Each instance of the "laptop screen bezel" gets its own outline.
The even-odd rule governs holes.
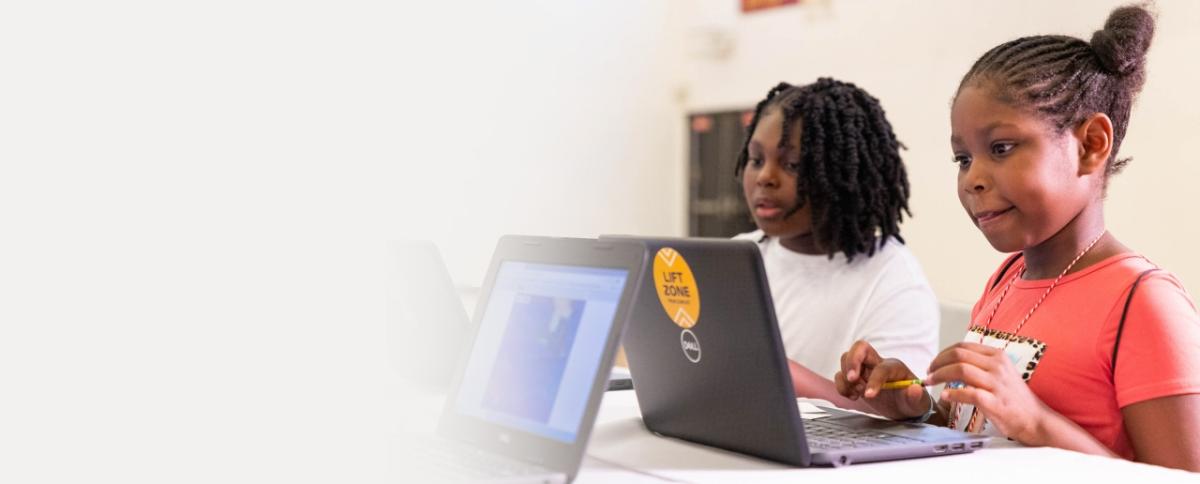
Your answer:
[[[499,241],[490,263],[472,320],[473,325],[469,342],[464,348],[437,430],[442,436],[480,447],[489,451],[571,474],[577,470],[604,392],[621,335],[632,309],[632,299],[640,285],[646,257],[644,245],[631,241],[619,241],[521,236],[504,236]],[[463,378],[483,320],[500,266],[509,261],[515,262],[624,270],[626,277],[601,354],[601,359],[592,378],[589,397],[573,441],[569,443],[512,427],[503,426],[461,413],[456,407]]]

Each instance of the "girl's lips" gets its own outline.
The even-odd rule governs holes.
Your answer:
[[[1010,207],[1003,210],[982,212],[975,215],[977,224],[981,227],[995,222],[1000,218],[1010,213],[1013,207]]]
[[[759,220],[768,221],[781,219],[786,214],[784,203],[776,199],[764,196],[759,197],[755,197],[751,205],[754,217]]]
[[[783,213],[782,208],[771,206],[760,205],[755,207],[754,212],[756,218],[769,220],[780,217]]]

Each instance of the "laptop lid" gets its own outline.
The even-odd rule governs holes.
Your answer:
[[[644,422],[654,432],[795,465],[830,465],[965,453],[984,446],[986,437],[934,426],[887,421],[826,408],[831,415],[812,424],[851,439],[853,445],[838,445],[812,453],[795,399],[769,287],[756,243],[723,239],[638,239],[645,243],[653,263],[647,265],[646,281],[636,298],[633,318],[623,340]]]
[[[633,316],[622,340],[645,425],[653,432],[801,466],[810,465],[810,456],[794,394],[765,273],[757,246],[753,242],[723,239],[633,238],[644,243],[653,262],[647,262],[645,281],[635,299]]]
[[[448,399],[439,426],[439,434],[497,453],[574,475],[581,461],[620,338],[631,310],[631,301],[641,279],[646,256],[644,246],[630,241],[619,241],[518,236],[505,236],[497,243],[474,317],[477,329],[459,371],[457,382]]]

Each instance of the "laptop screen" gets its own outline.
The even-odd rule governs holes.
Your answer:
[[[588,403],[588,399],[628,275],[625,269],[617,269],[504,261],[498,269],[455,402],[457,412],[493,423],[569,443],[574,442]]]

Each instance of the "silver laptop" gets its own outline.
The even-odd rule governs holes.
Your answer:
[[[621,238],[642,241],[654,263],[647,263],[645,283],[637,294],[633,316],[623,341],[644,423],[653,432],[798,466],[847,464],[971,452],[984,446],[988,438],[936,426],[889,421],[829,408],[823,418],[802,420],[794,394],[767,280],[756,243],[719,239]]]
[[[642,245],[623,241],[505,236],[496,248],[475,314],[476,331],[444,407],[435,443],[419,450],[410,475],[424,482],[522,482],[569,483],[578,471],[635,292],[643,272],[645,253]]]

